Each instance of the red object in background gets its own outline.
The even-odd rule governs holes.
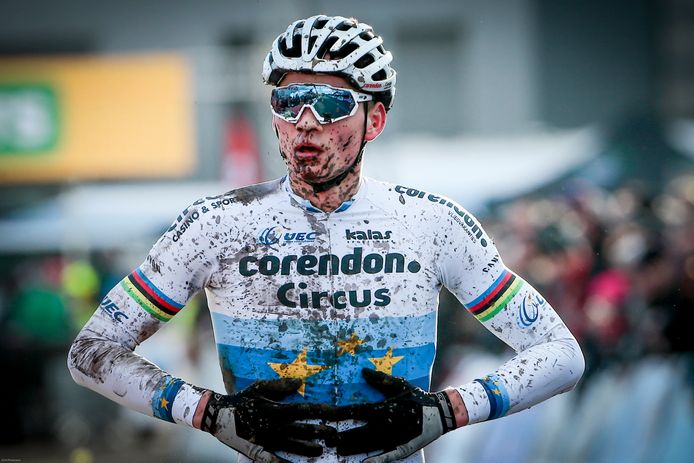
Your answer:
[[[588,322],[589,330],[598,336],[602,343],[607,346],[615,346],[625,333],[627,326],[624,310],[624,305],[630,290],[630,282],[626,273],[618,269],[607,269],[594,277],[589,284],[585,309]]]
[[[255,130],[248,120],[243,116],[238,115],[233,117],[226,123],[225,132],[224,154],[222,161],[222,179],[232,187],[236,188],[260,182],[261,178],[261,165]]]

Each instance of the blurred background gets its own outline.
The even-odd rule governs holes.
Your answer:
[[[507,265],[540,289],[576,335],[586,355],[587,370],[576,391],[553,399],[523,413],[446,435],[428,449],[429,462],[689,462],[694,454],[694,337],[691,333],[694,298],[694,0],[545,0],[333,1],[199,0],[92,2],[84,1],[0,0],[0,344],[2,403],[0,455],[4,461],[70,462],[77,463],[128,461],[231,462],[235,454],[210,436],[130,412],[73,383],[66,367],[66,349],[107,291],[142,261],[151,245],[185,206],[199,197],[284,175],[270,123],[269,92],[260,81],[261,64],[272,41],[293,20],[319,13],[354,16],[374,26],[396,58],[397,94],[386,132],[366,149],[366,175],[451,196],[476,214],[494,238]],[[201,386],[223,390],[203,294],[137,351],[170,372]],[[471,318],[450,294],[442,292],[435,388],[463,383],[493,369],[513,354]]]

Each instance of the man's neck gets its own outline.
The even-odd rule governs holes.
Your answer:
[[[309,201],[315,207],[325,212],[331,212],[335,210],[346,201],[354,197],[359,188],[360,178],[360,165],[358,165],[338,184],[324,191],[316,192],[313,185],[289,174],[288,176],[292,191],[297,195]]]

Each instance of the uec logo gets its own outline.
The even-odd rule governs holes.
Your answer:
[[[286,232],[281,226],[274,226],[263,229],[258,236],[258,241],[260,244],[271,245],[275,244],[281,241],[288,242],[311,242],[315,240],[316,236],[316,232]]]
[[[283,231],[282,227],[278,226],[270,227],[263,229],[258,237],[258,242],[262,244],[270,245],[275,244],[279,241],[282,235]]]
[[[520,309],[519,307],[518,318],[519,326],[523,328],[531,326],[539,317],[539,310],[547,301],[537,294],[530,293],[523,299]]]

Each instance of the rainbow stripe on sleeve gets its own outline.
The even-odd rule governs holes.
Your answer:
[[[142,271],[138,268],[121,281],[121,287],[147,312],[160,321],[167,322],[183,308],[183,305],[177,303],[168,297],[160,290],[146,277]]]
[[[518,292],[524,281],[506,268],[502,273],[492,285],[476,299],[470,302],[465,304],[466,309],[475,316],[478,320],[483,322],[489,320],[499,313]]]

